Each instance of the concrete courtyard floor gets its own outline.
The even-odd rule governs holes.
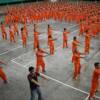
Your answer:
[[[44,58],[46,65],[46,71],[45,75],[50,79],[46,80],[39,78],[39,81],[41,85],[41,89],[45,100],[87,100],[88,95],[90,88],[91,80],[93,69],[93,65],[95,61],[99,61],[100,63],[100,36],[96,38],[92,38],[91,43],[90,54],[86,56],[86,58],[81,60],[82,69],[81,70],[81,74],[78,80],[73,80],[73,66],[71,62],[72,53],[71,50],[71,44],[73,37],[73,36],[77,36],[81,43],[81,45],[79,49],[82,53],[84,50],[84,36],[78,36],[79,32],[79,29],[77,24],[73,23],[61,22],[50,20],[48,21],[44,21],[40,23],[38,23],[38,30],[41,34],[39,36],[40,41],[40,45],[45,51],[49,52],[49,49],[47,45],[47,24],[51,25],[53,29],[53,37],[57,39],[54,41],[55,45],[55,54],[51,56],[52,55],[48,55],[44,57]],[[9,84],[4,84],[2,80],[0,78],[0,100],[30,100],[30,91],[29,84],[27,79],[28,69],[29,66],[34,66],[35,68],[36,63],[36,59],[34,50],[33,49],[33,25],[31,24],[27,24],[29,35],[28,39],[27,48],[23,48],[22,45],[21,37],[19,36],[16,43],[10,43],[9,40],[3,41],[1,35],[1,31],[0,34],[0,59],[6,62],[7,66],[2,65],[8,79]],[[67,28],[70,32],[68,36],[68,48],[64,49],[62,47],[62,38],[63,28]],[[100,100],[100,90],[96,95],[95,99],[93,100]],[[19,28],[19,30],[22,26],[20,23]],[[8,27],[5,28],[8,30]]]

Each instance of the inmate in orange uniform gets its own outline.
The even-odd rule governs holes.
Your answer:
[[[27,36],[22,27],[21,29],[22,41],[23,47],[25,47],[26,49],[27,43]]]
[[[85,58],[80,56],[82,55],[80,54],[84,55],[77,50],[75,50],[73,54],[73,58],[74,70],[74,74],[73,78],[76,79],[77,79],[78,75],[80,74],[81,66],[80,62],[80,58]]]
[[[82,35],[84,31],[84,27],[82,22],[81,20],[79,28],[80,30],[79,35]]]
[[[77,46],[78,46],[80,42],[78,41],[76,37],[73,37],[72,46],[72,51],[73,53],[76,49],[77,51]]]
[[[4,83],[7,83],[7,79],[6,74],[5,74],[1,65],[2,64],[6,64],[1,61],[0,62],[0,77],[3,79]]]
[[[7,39],[7,36],[5,28],[2,22],[1,23],[1,29],[2,35],[2,39],[5,40]]]
[[[95,70],[93,71],[92,82],[90,91],[89,100],[92,100],[96,91],[97,91],[99,85],[100,73],[100,63],[97,62],[93,65],[95,66]]]
[[[10,25],[9,30],[10,40],[11,44],[12,42],[16,42],[15,39],[15,35],[12,27]]]
[[[33,38],[34,42],[33,45],[34,43],[34,49],[36,49],[39,44],[39,38],[38,33],[34,28],[34,40]]]
[[[52,27],[51,29],[50,25],[48,25],[48,45],[49,43],[49,36],[53,37],[52,36]]]
[[[63,37],[63,48],[69,47],[68,46],[67,42],[68,40],[68,36],[66,36],[70,33],[66,31],[66,28],[64,28]]]
[[[27,38],[28,36],[28,32],[26,24],[24,24],[23,30],[26,34]]]
[[[18,24],[16,23],[14,23],[14,33],[18,33],[16,34],[19,35],[18,26]]]
[[[79,42],[76,37],[73,37],[72,46],[72,54],[73,52],[72,60],[72,64],[75,58],[74,55],[74,51],[77,50],[77,46],[79,45]]]
[[[54,47],[54,41],[52,37],[50,35],[48,38],[48,43],[50,50],[50,54],[53,55],[55,50]]]
[[[85,41],[85,50],[84,50],[86,55],[87,53],[88,55],[90,48],[90,43],[91,37],[89,32],[87,31],[86,30]]]
[[[43,57],[45,56],[42,54],[47,53],[45,51],[39,48],[39,46],[37,47],[36,56],[36,72],[38,73],[40,69],[41,66],[42,70],[43,74],[45,71],[45,63]]]

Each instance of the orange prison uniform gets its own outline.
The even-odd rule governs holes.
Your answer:
[[[36,49],[39,44],[39,41],[38,32],[34,31],[34,44],[33,42],[34,46],[34,49]]]
[[[14,25],[14,32],[18,34],[16,35],[19,35],[18,26],[16,22]]]
[[[82,21],[80,24],[80,31],[79,35],[82,35],[84,31],[84,27]]]
[[[8,80],[7,79],[6,75],[3,70],[2,66],[0,65],[0,77],[2,78],[4,82]],[[2,61],[0,61],[0,64],[3,64],[2,63]]]
[[[28,32],[26,24],[24,24],[24,29],[23,30],[26,34],[27,38],[28,36]]]
[[[77,40],[73,40],[72,43],[72,51],[73,53],[76,49],[77,51],[77,47],[80,42]]]
[[[74,66],[74,77],[73,77],[75,80],[80,73],[81,66],[80,63],[80,53],[73,53],[74,55],[73,54],[74,58],[74,62],[73,60]]]
[[[1,29],[3,41],[4,40],[8,39],[7,38],[6,30],[5,29],[4,25],[1,25]]]
[[[84,50],[85,48],[85,53],[89,53],[90,45],[90,40],[91,38],[89,34],[86,34],[85,39],[85,46]]]
[[[15,35],[12,29],[10,28],[9,32],[10,38],[10,42],[15,42]]]
[[[5,81],[7,81],[7,78],[1,66],[0,67],[0,77]]]
[[[45,65],[43,57],[43,50],[41,49],[39,50],[37,50],[36,55],[36,72],[39,72],[41,66],[42,69],[42,72],[45,72]]]
[[[50,54],[53,55],[54,53],[54,40],[51,38],[47,39],[50,41],[48,41],[49,43],[48,44],[50,48]]]
[[[77,45],[78,47],[79,41],[77,40],[73,40],[72,45],[72,52],[74,53],[75,49],[76,51],[77,49]],[[73,54],[72,59],[72,63],[74,60],[74,55],[75,54]]]
[[[95,69],[93,73],[92,80],[92,82],[91,86],[89,98],[92,98],[97,90],[99,85],[100,73],[100,69]]]
[[[27,37],[26,32],[25,34],[23,30],[22,35],[22,41],[23,47],[26,47],[27,45]]]
[[[48,45],[49,43],[49,36],[52,36],[52,28],[50,26],[48,29]]]
[[[69,45],[67,43],[68,39],[68,35],[67,37],[68,32],[64,31],[63,34],[63,48],[65,48]]]

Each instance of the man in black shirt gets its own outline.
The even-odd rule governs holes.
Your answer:
[[[38,76],[42,76],[40,77],[47,79],[45,76],[41,75],[40,74],[35,72],[34,69],[34,67],[29,67],[29,72],[30,72],[27,77],[29,81],[31,93],[31,99],[29,100],[35,100],[35,95],[37,92],[38,96],[38,100],[44,100],[44,98],[42,96],[40,88],[40,85],[38,81]]]

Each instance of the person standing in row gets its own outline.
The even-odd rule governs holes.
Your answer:
[[[3,83],[8,83],[6,74],[5,74],[1,65],[1,64],[5,64],[6,65],[3,61],[0,61],[0,78],[3,78],[1,79],[5,82]]]
[[[44,53],[48,54],[48,53],[44,51],[44,50],[39,47],[39,45],[37,46],[36,55],[36,72],[38,73],[40,69],[41,66],[42,70],[42,73],[46,72],[45,71],[45,62],[43,58],[44,57]]]
[[[95,64],[94,62],[94,66],[95,68],[93,72],[92,80],[90,92],[89,96],[89,100],[93,100],[93,98],[95,94],[98,90],[97,90],[99,85],[100,73],[100,63],[99,62],[96,62]]]
[[[74,74],[73,79],[75,79],[75,81],[78,77],[79,74],[80,76],[81,68],[81,63],[80,58],[84,58],[84,57],[80,55],[84,55],[84,53],[81,53],[77,50],[75,50],[73,54],[73,59],[74,57],[73,61],[74,67]]]
[[[49,37],[52,37],[52,28],[49,24],[48,26],[48,31],[47,29],[48,33],[47,31],[48,39],[47,43],[49,46]]]
[[[39,34],[34,27],[34,37],[33,41],[34,51],[36,49],[39,44]]]
[[[65,29],[67,28],[64,28],[63,35],[63,48],[67,48],[68,46],[68,36],[69,32]]]
[[[91,35],[89,30],[86,30],[85,41],[85,45],[84,50],[85,54],[89,54],[90,48],[91,39]]]
[[[5,27],[3,23],[1,21],[1,25],[0,26],[1,26],[2,38],[3,40],[7,40],[7,35]]]
[[[9,26],[9,33],[10,39],[10,43],[15,43],[16,42],[15,38],[15,34],[14,31],[13,26]]]
[[[23,28],[21,28],[21,35],[23,47],[26,48],[27,46],[27,36]]]
[[[50,37],[49,35],[48,39],[48,43],[50,50],[50,54],[53,55],[55,51],[54,42],[54,40],[51,35]]]

